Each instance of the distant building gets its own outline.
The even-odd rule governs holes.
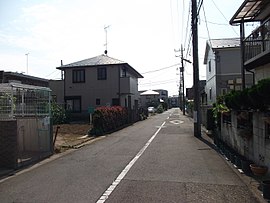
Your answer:
[[[153,106],[154,104],[154,106],[158,105],[158,104],[163,102],[167,104],[168,104],[168,91],[163,89],[157,89],[152,91],[156,92],[160,94],[145,95],[141,95],[141,93],[146,92],[146,90],[140,91],[139,90],[140,96],[140,106],[143,107]]]
[[[45,87],[49,87],[49,81],[46,79],[36,77],[15,72],[10,72],[0,71],[0,83],[11,83],[11,82],[23,84],[38,86]]]
[[[172,108],[179,107],[179,95],[173,95],[175,96],[170,96],[168,99],[168,104],[169,108]]]
[[[205,94],[205,90],[206,80],[200,80],[199,83],[199,92],[201,103],[203,104],[205,100],[206,95]],[[193,86],[190,88],[186,88],[186,99],[189,100],[194,100],[194,88]]]

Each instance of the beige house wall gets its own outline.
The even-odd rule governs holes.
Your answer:
[[[119,99],[119,90],[120,92],[120,98],[121,106],[125,106],[128,105],[128,98],[130,95],[131,101],[131,108],[133,109],[135,105],[135,100],[139,100],[138,85],[138,79],[128,73],[127,73],[125,77],[122,77],[122,67],[123,66],[119,65],[107,66],[101,66],[107,68],[107,80],[97,80],[97,67],[73,68],[65,69],[65,80],[66,84],[65,95],[67,97],[77,96],[81,96],[81,108],[82,112],[86,112],[90,106],[95,108],[99,106],[108,106],[112,105],[112,98]],[[78,70],[83,68],[85,71],[85,83],[73,83],[72,78],[72,70]],[[100,99],[100,105],[96,105],[96,99]]]
[[[265,65],[257,68],[255,70],[255,81],[256,83],[260,80],[267,78],[269,78],[270,76],[270,63],[269,63]]]
[[[118,68],[114,67],[106,66],[107,70],[107,80],[97,80],[97,68],[84,68],[85,71],[85,83],[73,83],[72,78],[72,71],[77,69],[76,68],[72,69],[66,69],[65,77],[66,81],[66,92],[65,96],[81,96],[81,105],[82,111],[87,111],[89,106],[96,107],[96,99],[100,99],[100,106],[110,105],[112,101],[112,98],[119,98],[118,94],[119,79]]]

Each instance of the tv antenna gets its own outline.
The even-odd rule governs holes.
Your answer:
[[[109,25],[105,26],[107,25],[104,26],[105,36],[105,42],[104,47],[105,45],[105,49],[104,53],[107,55],[108,51],[107,47],[108,49],[107,45],[108,47],[107,35],[107,29],[111,26]]]

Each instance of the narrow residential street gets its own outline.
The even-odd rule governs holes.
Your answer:
[[[172,109],[162,114],[156,115],[117,132],[111,134],[84,147],[38,167],[8,178],[0,180],[0,203],[18,202],[22,203],[51,202],[105,202],[143,202],[243,202],[260,202],[252,194],[246,186],[221,156],[204,141],[193,136],[193,120],[181,114],[179,109]]]

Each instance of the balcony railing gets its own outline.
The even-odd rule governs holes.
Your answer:
[[[252,59],[262,56],[270,51],[270,19],[264,23],[250,34],[244,41],[244,46],[245,54],[244,61],[247,62]]]

